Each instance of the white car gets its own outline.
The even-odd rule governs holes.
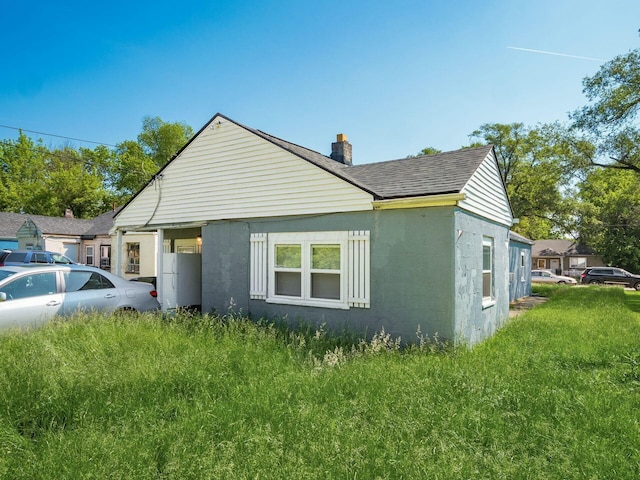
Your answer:
[[[576,284],[577,282],[574,278],[555,274],[547,270],[532,270],[531,275],[531,281],[534,283],[544,283],[567,284]]]
[[[160,308],[155,287],[151,284],[139,282],[130,282],[110,273],[93,267],[78,265],[53,265],[35,266],[10,266],[0,267],[0,329],[16,327],[35,327],[49,320],[56,315],[69,315],[81,310],[110,313],[117,311],[136,311],[141,312],[154,311]]]

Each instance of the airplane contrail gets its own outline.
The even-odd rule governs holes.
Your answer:
[[[581,59],[594,61],[605,62],[606,60],[595,58],[575,55],[552,52],[532,49],[507,46],[508,49],[510,49],[530,52],[550,55],[567,57],[572,58]]]

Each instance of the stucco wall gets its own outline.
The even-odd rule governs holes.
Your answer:
[[[369,336],[383,328],[395,337],[401,336],[404,341],[415,341],[418,324],[423,333],[431,336],[437,332],[440,337],[450,338],[454,335],[453,322],[454,305],[452,296],[454,259],[452,252],[452,232],[454,213],[451,207],[438,208],[345,213],[299,218],[293,217],[262,221],[213,222],[202,228],[203,242],[203,311],[227,312],[230,308],[250,314],[253,318],[268,317],[286,317],[291,321],[308,321],[339,330],[344,328]],[[262,300],[250,300],[248,295],[249,275],[249,241],[251,233],[332,231],[369,230],[371,234],[371,305],[369,309],[353,308],[347,310],[270,304]]]
[[[508,319],[509,309],[509,269],[508,230],[505,226],[489,223],[471,214],[458,210],[455,216],[455,263],[458,274],[455,280],[456,323],[455,332],[456,341],[473,345],[489,337]],[[483,259],[482,255],[483,241],[485,237],[493,239],[494,251],[494,300],[489,306],[483,306],[482,283]]]

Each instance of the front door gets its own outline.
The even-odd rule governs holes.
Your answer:
[[[560,260],[558,259],[550,259],[550,268],[553,273],[559,274],[563,273],[560,270]]]

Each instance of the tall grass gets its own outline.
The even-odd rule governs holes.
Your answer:
[[[0,336],[0,477],[11,478],[451,478],[640,478],[640,371],[640,314],[628,307],[639,302],[639,294],[615,288],[551,289],[546,291],[551,300],[517,318],[490,339],[472,350],[444,348],[431,344],[402,350],[383,333],[367,344],[308,328],[290,332],[271,324],[255,324],[242,319],[182,316],[169,321],[152,316],[125,318],[80,317],[34,331]]]

